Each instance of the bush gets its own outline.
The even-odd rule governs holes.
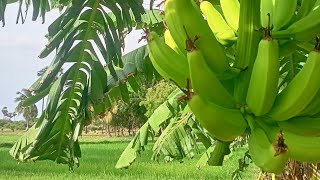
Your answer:
[[[26,122],[22,120],[18,121],[14,121],[8,120],[0,119],[0,129],[11,129],[12,131],[17,130],[25,130],[26,126]]]

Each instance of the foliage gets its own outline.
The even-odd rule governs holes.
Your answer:
[[[24,107],[30,106],[47,96],[47,106],[34,126],[19,139],[10,152],[12,156],[21,161],[50,159],[58,163],[68,164],[71,169],[78,164],[81,154],[78,137],[85,126],[91,123],[95,116],[101,115],[120,99],[124,101],[119,105],[122,116],[129,110],[125,103],[130,104],[130,89],[137,91],[142,88],[138,85],[142,78],[144,82],[151,82],[155,79],[159,79],[159,75],[155,72],[149,60],[145,45],[123,56],[121,50],[124,45],[124,39],[127,33],[134,29],[139,29],[144,26],[158,32],[163,31],[162,16],[158,15],[159,11],[145,11],[140,0],[127,1],[119,0],[109,1],[105,0],[87,1],[60,1],[54,0],[52,4],[62,10],[61,15],[49,26],[47,35],[48,43],[38,57],[42,58],[46,57],[51,53],[57,53],[50,66],[39,73],[40,78],[28,89],[32,95],[20,103]],[[124,152],[125,165],[121,164],[117,167],[127,167],[127,161],[134,160],[139,152],[144,149],[148,142],[148,138],[152,137],[158,133],[163,132],[154,146],[152,158],[158,160],[162,156],[168,161],[175,159],[181,160],[186,157],[191,158],[199,151],[196,141],[201,141],[207,148],[213,144],[214,140],[208,136],[188,110],[183,111],[185,104],[176,103],[177,98],[182,95],[180,91],[176,91],[167,99],[168,95],[175,89],[167,83],[161,81],[156,88],[150,88],[148,95],[142,104],[147,107],[149,119],[141,128]],[[44,0],[40,2],[34,0],[32,19],[35,20],[41,16],[44,22],[46,12],[50,10],[51,6],[48,0]],[[6,6],[2,5],[0,9],[0,20],[5,24],[4,11]],[[65,63],[71,65],[61,76],[57,77]],[[26,9],[31,4],[26,0],[21,0],[19,5],[26,3]],[[17,19],[26,20],[21,16],[22,8],[20,8]],[[135,103],[135,110],[142,112]]]
[[[7,107],[3,107],[2,109],[2,113],[4,117],[8,116],[8,111]]]
[[[15,98],[15,102],[18,102],[18,104],[15,110],[18,114],[22,114],[24,118],[26,121],[26,129],[29,129],[30,126],[34,124],[35,121],[37,116],[38,116],[38,110],[36,105],[34,104],[33,104],[29,106],[22,106],[23,101],[29,97],[32,96],[30,91],[26,90],[28,89],[24,89],[20,92],[15,93],[20,96]]]
[[[64,6],[62,13],[48,28],[48,44],[38,57],[43,58],[55,51],[56,55],[51,64],[35,83],[28,89],[33,95],[22,102],[22,106],[26,107],[35,103],[47,96],[47,105],[36,124],[16,143],[10,154],[22,161],[49,159],[61,163],[68,164],[70,169],[79,164],[79,159],[81,155],[78,138],[84,126],[90,124],[93,116],[101,113],[119,98],[128,101],[128,90],[126,84],[126,80],[145,67],[144,63],[139,66],[135,64],[127,64],[134,60],[144,61],[146,56],[144,47],[131,54],[129,59],[122,58],[121,50],[124,45],[124,38],[134,27],[138,28],[145,24],[155,24],[161,22],[161,17],[152,12],[146,13],[143,8],[141,2],[136,0],[130,1],[115,0],[111,1],[102,0],[92,1],[57,1],[60,5]],[[33,21],[40,16],[44,19],[46,11],[50,10],[48,0],[41,2],[33,1]],[[56,78],[64,64],[71,64],[61,77]],[[0,9],[1,19],[4,24],[4,9]],[[154,70],[150,70],[152,77]],[[153,69],[149,64],[148,69]],[[19,13],[18,19],[22,18]],[[137,81],[134,78],[131,82]]]
[[[84,136],[80,138],[80,142],[84,156],[82,159],[82,164],[76,171],[70,172],[68,170],[65,166],[54,166],[50,161],[45,161],[34,163],[18,163],[9,156],[7,152],[12,144],[20,137],[14,134],[9,136],[0,134],[0,156],[1,158],[0,179],[48,179],[52,180],[57,179],[63,179],[68,180],[79,179],[83,180],[88,179],[103,179],[114,180],[137,179],[145,180],[152,179],[164,179],[179,180],[184,179],[188,180],[193,179],[230,179],[230,174],[236,166],[237,159],[241,157],[245,149],[242,149],[229,158],[224,167],[210,167],[197,170],[195,167],[197,156],[193,159],[187,160],[182,164],[178,162],[170,163],[166,163],[162,161],[158,162],[150,162],[150,157],[152,153],[151,147],[147,147],[145,151],[145,156],[142,156],[136,164],[129,169],[125,170],[121,169],[115,169],[114,166],[118,158],[130,139],[128,138],[117,137],[107,138],[104,136]],[[243,177],[245,179],[254,179],[257,170],[255,166],[250,166],[248,172],[247,170]],[[204,147],[201,147],[201,151],[203,151]]]
[[[120,126],[124,128],[129,129],[129,131],[134,128],[139,128],[145,122],[147,118],[144,115],[145,111],[146,111],[144,107],[141,107],[137,101],[130,101],[128,104],[123,102],[124,101],[120,101],[114,105],[117,107],[117,112],[113,114],[111,125],[116,126]]]
[[[0,119],[0,128],[1,130],[8,129],[13,130],[11,131],[20,130],[25,130],[26,126],[26,122],[24,121],[13,121],[4,119]]]
[[[5,26],[5,17],[4,12],[7,4],[19,2],[17,21],[25,21],[29,6],[33,6],[32,20],[42,17],[44,23],[46,12],[58,6],[63,14],[49,27],[48,43],[45,49],[40,54],[41,59],[55,51],[56,55],[51,65],[42,71],[41,76],[29,89],[33,95],[21,102],[21,107],[26,107],[35,103],[47,96],[48,100],[48,105],[42,114],[39,120],[13,147],[11,155],[22,161],[50,159],[59,163],[69,164],[70,168],[79,163],[78,159],[81,155],[78,139],[83,127],[91,123],[94,116],[102,113],[118,100],[123,98],[123,102],[119,103],[120,111],[118,119],[122,119],[127,112],[132,110],[126,105],[131,102],[128,90],[128,83],[133,90],[140,88],[133,85],[138,81],[136,75],[140,73],[144,74],[148,80],[155,78],[156,74],[150,65],[145,47],[140,48],[126,56],[128,58],[123,57],[121,49],[124,45],[124,37],[133,29],[139,29],[145,24],[149,27],[161,31],[163,27],[160,19],[153,10],[148,13],[143,10],[142,1],[138,0],[127,1],[121,0],[72,1],[68,0],[6,0],[0,2],[0,20]],[[158,132],[162,132],[154,147],[154,160],[162,153],[168,160],[175,158],[180,160],[185,157],[191,157],[196,145],[189,148],[193,141],[201,139],[206,148],[213,147],[213,142],[193,117],[187,113],[182,113],[181,106],[175,106],[171,103],[164,103],[155,101],[167,96],[156,97],[162,94],[165,89],[159,92],[151,90],[146,100],[142,102],[148,109],[146,115],[150,117],[123,153],[132,161],[136,158],[136,154],[147,144],[148,138]],[[256,49],[253,41],[258,40],[255,29],[256,25],[252,20],[252,11],[260,8],[243,8],[240,20],[244,26],[239,29],[236,59],[241,59],[234,64],[241,69],[252,65]],[[283,67],[281,71],[282,79],[281,86],[285,86],[292,78],[295,73],[301,66],[302,58],[295,62],[289,57],[281,60]],[[243,88],[244,92],[236,91],[236,99],[242,102],[245,98],[246,88],[236,86],[235,90]],[[64,64],[71,64],[70,68],[57,79],[56,75],[60,72]],[[250,70],[245,72],[239,81],[249,80]],[[3,109],[3,114],[10,119],[15,115]],[[291,56],[298,56],[306,53],[302,50]],[[150,0],[150,9],[154,1]],[[134,109],[139,109],[136,105]],[[241,50],[246,47],[245,51]]]
[[[10,120],[16,116],[18,114],[15,112],[9,112],[7,107],[3,107],[2,110],[3,118],[6,118]]]
[[[147,91],[145,99],[142,100],[140,104],[141,105],[145,106],[145,107],[147,110],[148,111],[144,114],[148,117],[150,117],[153,113],[156,108],[157,108],[167,99],[168,95],[172,93],[172,92],[175,88],[175,86],[168,82],[164,80],[161,80],[152,87],[148,88]]]
[[[160,132],[162,132],[153,146],[153,151],[152,160],[159,160],[160,157],[164,157],[165,161],[170,161],[175,160],[182,161],[183,158],[193,158],[195,153],[199,153],[196,141],[198,139],[206,145],[210,146],[213,143],[212,140],[194,120],[189,109],[184,107],[186,107],[186,103],[178,103],[177,100],[182,94],[181,90],[177,89],[169,95],[167,100],[159,106],[145,124],[141,127],[139,131],[131,141],[120,157],[116,165],[116,168],[125,168],[130,166],[134,162],[137,157],[145,148],[148,143],[148,139]]]

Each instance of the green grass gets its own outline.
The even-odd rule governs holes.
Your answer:
[[[82,157],[80,163],[80,167],[71,172],[68,169],[67,165],[58,165],[51,161],[40,161],[33,163],[19,163],[12,158],[8,152],[14,142],[19,136],[11,134],[0,134],[0,179],[5,179],[9,180],[18,179],[30,179],[34,180],[39,179],[59,179],[65,180],[70,179],[116,179],[114,180],[123,179],[137,180],[140,179],[178,179],[176,180],[193,179],[197,180],[204,179],[221,180],[231,179],[231,175],[238,165],[238,159],[243,156],[244,150],[240,150],[236,152],[226,161],[224,167],[207,167],[200,169],[196,169],[195,165],[200,155],[197,155],[196,158],[189,160],[185,159],[184,163],[174,162],[169,163],[152,161],[150,159],[152,153],[150,145],[129,169],[115,169],[114,167],[117,160],[123,150],[127,145],[130,138],[117,138],[95,137],[85,137],[81,138]],[[243,179],[255,179],[257,169],[251,164],[247,171],[243,175]]]

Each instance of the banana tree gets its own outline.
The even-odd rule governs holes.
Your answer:
[[[122,0],[112,1],[99,0],[95,1],[52,1],[44,0],[38,1],[20,0],[19,5],[17,20],[25,21],[23,10],[29,11],[29,7],[33,5],[32,20],[37,20],[40,16],[44,22],[46,12],[50,11],[52,7],[60,7],[61,14],[48,28],[48,43],[40,54],[39,58],[47,57],[51,52],[56,54],[50,65],[37,81],[27,89],[32,95],[20,103],[26,107],[36,103],[45,97],[47,98],[47,105],[41,113],[40,117],[34,125],[15,145],[11,151],[11,155],[21,160],[34,160],[49,159],[61,163],[69,164],[70,168],[79,163],[78,159],[81,155],[78,138],[84,126],[89,124],[93,116],[104,112],[107,108],[111,107],[111,103],[121,98],[125,101],[129,100],[127,81],[134,90],[138,88],[136,75],[140,72],[145,72],[150,81],[156,74],[150,63],[137,64],[135,56],[140,55],[145,58],[147,54],[145,47],[140,48],[126,56],[122,57],[122,50],[125,36],[134,29],[138,29],[144,26],[155,25],[155,29],[162,27],[162,20],[157,11],[145,11],[140,1],[126,1]],[[1,1],[0,12],[0,19],[5,26],[5,11],[6,5],[17,1]],[[57,76],[64,64],[70,65],[61,76]]]
[[[36,105],[34,104],[31,105],[26,107],[22,106],[22,102],[29,97],[32,96],[30,92],[28,90],[24,89],[23,88],[21,92],[18,92],[15,94],[19,95],[19,96],[15,98],[15,102],[18,102],[18,104],[15,110],[18,114],[22,114],[24,118],[26,121],[26,130],[28,130],[30,126],[31,123],[33,123],[32,121],[37,117],[38,113],[38,109]]]
[[[146,47],[141,47],[126,55],[121,55],[125,36],[134,29],[145,27],[160,33],[163,29],[163,17],[158,15],[158,11],[149,11],[145,10],[140,0],[94,0],[81,0],[77,1],[65,0],[3,0],[0,4],[0,20],[5,26],[5,9],[7,4],[18,2],[19,6],[17,20],[23,23],[26,19],[24,11],[28,12],[31,5],[33,5],[32,20],[37,20],[40,16],[44,22],[46,13],[55,7],[60,8],[61,14],[48,28],[48,43],[38,57],[42,58],[46,57],[51,53],[56,53],[48,70],[28,89],[34,96],[28,98],[21,104],[25,106],[32,105],[47,96],[47,105],[36,124],[14,145],[10,152],[12,156],[22,161],[48,159],[60,163],[68,164],[71,169],[78,164],[81,154],[78,137],[84,126],[89,124],[93,116],[104,112],[115,101],[119,99],[130,101],[128,87],[138,90],[139,75],[143,75],[149,80],[159,76],[150,63]],[[118,162],[117,167],[128,167],[136,157],[136,153],[143,149],[147,142],[148,136],[157,133],[160,128],[165,128],[154,147],[154,160],[162,153],[167,159],[180,159],[184,157],[192,157],[193,151],[198,146],[193,142],[197,138],[201,139],[210,154],[219,149],[221,157],[228,153],[226,144],[217,143],[214,150],[212,146],[216,141],[212,141],[183,104],[176,104],[176,100],[182,93],[178,90],[169,97],[168,103],[159,107],[127,147]],[[231,64],[240,69],[247,69],[236,78],[234,86],[234,96],[237,102],[245,103],[250,77],[260,38],[259,27],[260,1],[241,0],[237,45],[225,49]],[[282,79],[280,88],[286,86],[301,67],[301,62],[305,61],[306,55],[310,48],[308,43],[301,43],[293,48],[286,48],[290,46],[285,42],[280,45],[281,64],[285,66],[280,71]],[[59,79],[55,78],[64,64],[70,65]],[[221,162],[221,158],[208,160],[212,157],[203,156],[204,162]],[[150,0],[150,8],[154,2]],[[212,3],[217,4],[217,0]]]

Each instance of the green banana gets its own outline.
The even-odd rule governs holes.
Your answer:
[[[187,57],[189,65],[191,84],[192,87],[195,92],[196,93],[203,98],[220,106],[228,108],[235,108],[235,102],[233,98],[229,92],[225,88],[221,83],[214,73],[210,69],[207,65],[205,60],[200,50],[198,50],[190,40],[187,40],[188,44],[187,51]]]
[[[181,56],[185,56],[186,52],[186,51],[184,48],[182,52],[181,48],[180,50],[178,46],[172,37],[171,33],[170,33],[169,29],[166,29],[164,33],[164,37],[165,43],[166,44],[171,48],[178,54],[183,55]]]
[[[266,132],[255,123],[253,118],[246,116],[247,120],[251,122],[251,133],[248,142],[249,152],[254,163],[263,170],[270,173],[275,173],[277,174],[283,171],[288,160],[289,154],[287,151],[287,148],[285,144],[281,132],[277,137],[277,133],[273,135],[271,141]]]
[[[320,90],[318,90],[317,94],[315,96],[312,100],[307,106],[307,107],[303,109],[304,110],[299,113],[299,116],[312,116],[320,112]]]
[[[271,118],[275,120],[280,121],[286,120],[298,115],[313,99],[320,88],[320,59],[319,44],[317,44],[317,49],[309,53],[307,60],[304,66],[287,86],[284,90],[279,93],[275,100],[274,104],[272,108],[268,114]]]
[[[273,40],[269,33],[271,32],[267,30],[267,34],[264,39],[260,41],[259,45],[256,59],[253,66],[251,77],[246,98],[246,102],[251,112],[253,112],[256,116],[260,116],[266,114],[272,107],[277,94],[278,94],[278,90],[279,68],[280,65],[279,60],[279,51],[278,44],[277,40]]]
[[[292,133],[288,131],[283,131],[285,142],[288,147],[289,153],[289,158],[299,161],[309,163],[319,163],[320,161],[320,155],[319,151],[320,147],[320,137],[313,137],[303,136]]]
[[[269,140],[272,139],[276,138],[275,132],[283,131],[282,132],[282,133],[285,145],[287,146],[289,158],[295,160],[303,162],[312,163],[319,163],[320,161],[320,155],[319,151],[320,147],[320,137],[311,136],[303,135],[298,135],[303,133],[301,132],[298,134],[296,134],[292,131],[297,131],[296,129],[300,127],[295,127],[295,129],[286,130],[282,127],[286,121],[280,122],[277,123],[282,126],[278,127],[279,126],[274,126],[274,124],[266,124],[262,122],[264,121],[256,121],[268,134],[267,133]],[[311,131],[315,132],[318,131],[314,129],[310,129]],[[306,123],[311,121],[306,119]],[[306,132],[308,130],[301,130]],[[302,120],[304,119],[299,119]],[[288,122],[290,121],[289,119]]]
[[[241,135],[245,132],[247,125],[242,115],[238,109],[230,109],[219,106],[213,103],[207,101],[203,99],[198,95],[193,95],[189,101],[188,100],[188,105],[201,125],[213,136],[222,141],[230,141],[234,140],[237,136]]]
[[[319,19],[320,13],[320,0],[317,0],[311,11],[304,17],[290,25],[289,27],[283,30],[274,32],[273,35],[276,38],[292,38],[298,41],[308,41],[315,36],[320,33],[320,17]]]
[[[187,34],[191,37],[199,37],[199,40],[195,44],[202,52],[208,65],[214,72],[219,74],[224,72],[230,68],[223,46],[221,46],[215,37],[206,21],[204,19],[201,13],[200,13],[195,9],[190,0],[166,0],[164,6],[165,18],[167,26],[171,33],[173,38],[181,50],[182,49],[186,49],[185,42],[187,38]]]
[[[206,1],[202,1],[200,4],[200,8],[202,12],[206,18],[207,21],[209,26],[219,42],[223,45],[226,46],[230,46],[236,41],[237,37],[236,37],[234,32],[231,28],[226,22],[223,17],[215,8],[210,2]]]
[[[315,4],[315,2],[318,0],[302,0],[302,2],[301,6],[298,11],[297,14],[296,18],[294,19],[298,20],[306,16],[312,9]]]
[[[270,24],[273,24],[273,12],[275,0],[261,0],[260,5],[260,18],[261,26],[263,27],[267,27],[269,23],[268,13],[270,16],[270,22],[271,20]]]
[[[282,121],[278,122],[279,127],[283,130],[286,131],[299,135],[304,136],[320,136],[320,118],[306,117],[295,117],[286,121]]]
[[[175,4],[173,1],[175,0],[166,0],[164,4],[164,9],[165,19],[166,25],[169,30],[172,37],[179,48],[180,49],[184,50],[185,49],[185,45],[186,35],[182,25],[179,19],[176,14],[177,14],[175,8]],[[169,25],[170,23],[170,27]]]
[[[96,114],[99,114],[105,112],[106,108],[104,102],[103,104],[104,96],[104,92],[103,86],[100,80],[101,76],[98,75],[100,75],[94,67],[91,71],[92,71],[90,79],[90,83],[89,92],[90,96],[89,96],[93,106],[95,115]]]
[[[222,9],[224,16],[227,22],[232,28],[235,32],[237,32],[239,25],[240,8],[240,4],[238,0],[220,0],[221,9]]]
[[[172,80],[181,87],[187,87],[187,79],[189,79],[189,68],[187,58],[176,53],[176,52],[163,42],[159,35],[154,32],[150,32],[147,36],[147,39],[148,43],[147,48],[149,53],[150,59],[152,63],[155,68],[159,73],[163,77],[168,80]]]
[[[295,13],[297,5],[297,0],[275,0],[274,8],[273,13],[273,22],[274,30],[278,30],[286,26],[290,21],[293,17]]]

